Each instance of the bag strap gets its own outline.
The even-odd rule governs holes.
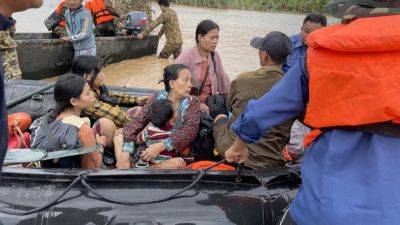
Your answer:
[[[208,79],[209,73],[209,68],[210,64],[209,66],[208,64],[205,76],[202,82],[201,81],[201,85],[199,89],[199,93],[197,93],[198,97],[200,95],[203,89],[207,79]],[[214,58],[215,54],[214,52],[211,52],[211,56],[214,69],[214,74],[215,72],[216,76],[218,76],[217,73],[216,67],[215,56]]]
[[[62,147],[57,140],[54,135],[51,131],[49,125],[49,114],[48,114],[44,116],[43,116],[41,120],[41,127],[45,135],[46,136],[49,143],[53,149],[53,150],[57,150],[62,149]]]

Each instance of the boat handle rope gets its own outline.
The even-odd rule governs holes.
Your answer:
[[[86,181],[87,177],[90,173],[88,170],[79,174],[60,195],[53,200],[49,203],[43,206],[39,207],[26,211],[17,210],[5,208],[0,208],[0,213],[19,216],[24,216],[36,213],[58,204],[60,203],[59,200],[63,198],[75,185],[79,182],[93,194],[100,198],[102,200],[108,202],[117,204],[130,206],[135,205],[139,205],[159,203],[175,199],[179,197],[183,193],[189,190],[201,180],[210,170],[219,165],[226,162],[226,159],[224,159],[211,166],[201,170],[197,172],[196,178],[193,182],[186,187],[180,190],[173,194],[163,198],[146,201],[140,201],[132,202],[116,200],[106,196],[92,188]]]

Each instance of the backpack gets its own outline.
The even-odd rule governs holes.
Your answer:
[[[200,118],[199,130],[196,137],[192,143],[192,147],[194,154],[194,160],[197,161],[202,161],[207,160],[214,161],[218,161],[220,158],[214,154],[214,150],[215,142],[213,135],[213,131],[214,123],[213,119],[205,113],[201,111]]]

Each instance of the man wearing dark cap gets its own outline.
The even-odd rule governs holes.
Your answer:
[[[249,100],[259,98],[269,91],[284,75],[281,69],[283,63],[291,51],[291,43],[289,38],[283,33],[275,31],[269,33],[263,38],[256,37],[251,41],[250,45],[258,50],[261,68],[255,71],[242,73],[231,83],[230,90],[227,99],[227,105],[228,109],[232,114],[230,118],[223,114],[216,117],[215,121],[214,132],[215,146],[219,154],[223,156],[225,151],[232,145],[235,139],[235,134],[230,129],[231,123],[232,125],[245,108]],[[293,121],[289,120],[273,127],[267,132],[263,136],[258,143],[248,145],[250,155],[248,159],[244,164],[251,169],[261,169],[273,167],[283,166],[284,162],[280,156],[280,152],[287,143],[289,139],[291,126]]]
[[[400,162],[400,87],[400,4],[399,0],[340,0],[331,2],[327,9],[335,16],[343,19],[343,23],[320,29],[310,34],[307,40],[308,48],[306,58],[302,58],[269,93],[258,100],[249,102],[245,111],[231,127],[233,131],[238,137],[232,147],[225,152],[225,156],[229,161],[244,162],[248,155],[246,146],[257,141],[271,127],[305,112],[305,123],[315,129],[307,139],[308,148],[301,166],[302,185],[285,218],[280,224],[294,224],[303,225],[313,224],[336,225],[340,224],[381,225],[399,224],[400,218]]]

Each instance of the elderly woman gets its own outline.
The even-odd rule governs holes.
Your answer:
[[[201,102],[201,109],[209,114],[209,108],[206,104],[207,97],[218,94],[227,95],[229,91],[230,83],[230,79],[224,70],[220,56],[216,51],[216,47],[218,43],[220,27],[216,23],[210,20],[204,20],[198,24],[195,35],[196,45],[194,47],[184,50],[177,59],[175,63],[181,63],[188,66],[192,73],[193,82],[195,91],[191,93],[198,96]]]
[[[130,155],[134,152],[137,135],[149,124],[148,109],[155,100],[167,99],[172,102],[174,110],[177,114],[177,116],[172,133],[169,138],[155,144],[148,146],[140,155],[141,160],[149,162],[156,157],[166,151],[170,153],[174,153],[178,156],[183,156],[188,154],[185,150],[189,147],[190,143],[194,140],[198,132],[200,117],[200,103],[199,99],[190,95],[192,86],[191,81],[191,74],[189,68],[182,64],[173,64],[165,67],[162,81],[165,86],[165,91],[161,91],[155,96],[149,99],[139,113],[123,128],[123,137],[124,141],[122,153],[117,159],[117,169],[130,168],[132,165],[130,161]]]

